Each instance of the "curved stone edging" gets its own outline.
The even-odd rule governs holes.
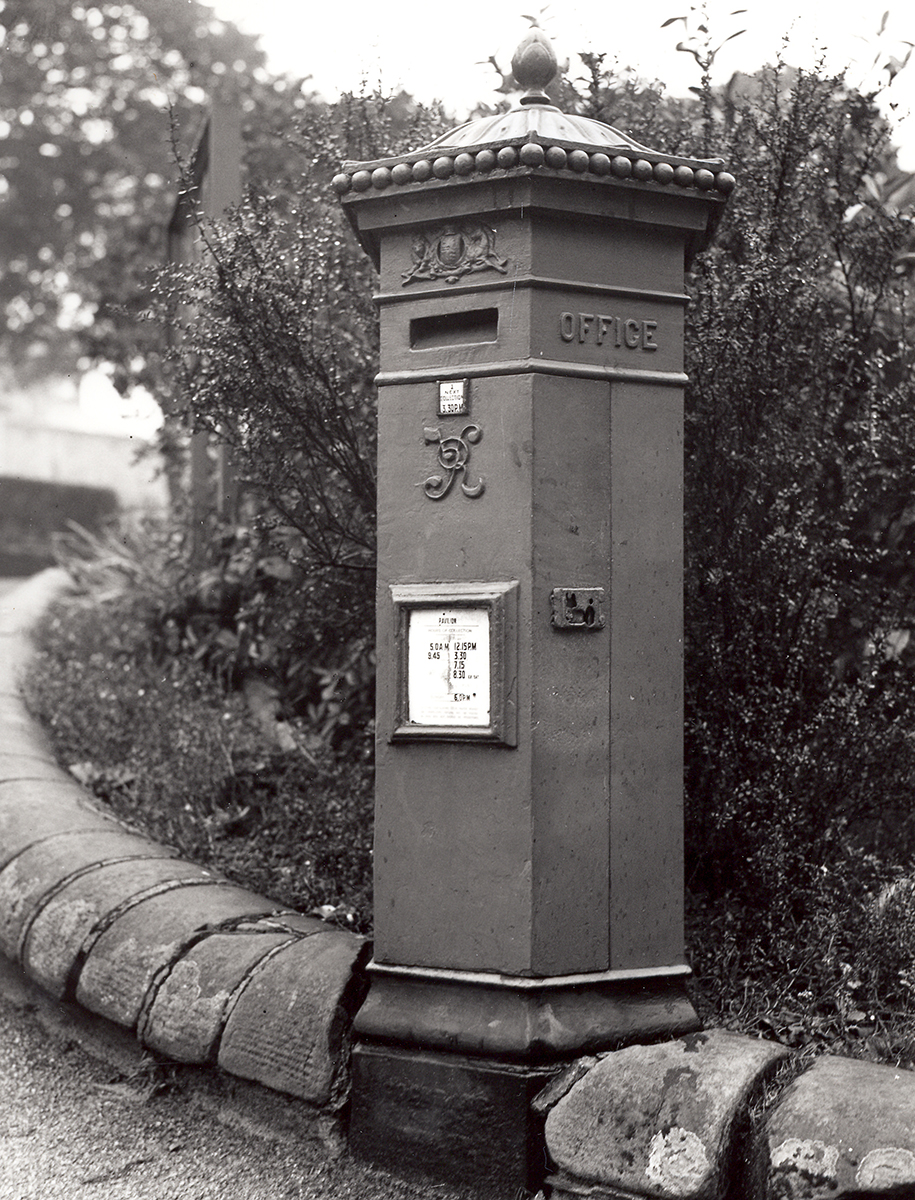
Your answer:
[[[296,912],[279,909],[273,901],[240,888],[215,873],[176,858],[173,852],[128,829],[94,805],[90,796],[56,765],[49,743],[25,709],[17,684],[32,652],[28,632],[45,608],[70,585],[66,573],[52,569],[36,576],[0,600],[0,951],[18,961],[27,975],[57,998],[67,999],[134,1032],[143,1046],[176,1061],[214,1066],[335,1113],[349,1098],[350,1025],[368,989],[364,966],[371,950],[368,941]]]
[[[551,1200],[616,1200],[620,1197],[654,1197],[658,1200],[840,1200],[915,1197],[915,1072],[859,1060],[823,1056],[805,1070],[795,1054],[779,1045],[715,1029],[656,1045],[635,1045],[581,1062],[544,1091],[538,1105],[546,1114],[546,1146],[555,1166],[548,1183]]]

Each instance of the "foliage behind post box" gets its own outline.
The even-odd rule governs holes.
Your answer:
[[[716,246],[695,266],[688,440],[687,572],[688,780],[694,883],[751,897],[775,922],[816,893],[824,874],[864,847],[901,861],[912,848],[912,667],[906,646],[913,619],[913,485],[915,481],[910,286],[913,180],[895,169],[885,126],[872,101],[835,80],[779,69],[743,82],[743,92],[718,110],[742,189],[722,224]]]
[[[687,834],[691,887],[750,907],[753,936],[783,951],[790,931],[865,893],[912,849],[912,623],[915,436],[909,338],[912,180],[897,169],[884,122],[872,101],[836,79],[780,67],[735,80],[700,103],[672,100],[630,78],[612,79],[597,56],[585,59],[591,78],[579,87],[578,111],[607,120],[674,153],[721,152],[740,181],[712,248],[693,263],[687,437]],[[284,189],[250,199],[233,223],[208,229],[216,265],[181,286],[191,287],[201,318],[188,335],[199,354],[182,379],[192,420],[233,430],[253,486],[274,514],[262,561],[282,547],[293,570],[277,584],[286,616],[288,662],[357,633],[368,662],[373,552],[373,392],[375,336],[370,269],[336,215],[324,185],[336,161],[390,153],[398,140],[387,109],[350,98],[301,129],[295,149],[306,170]],[[873,849],[882,862],[857,869]],[[820,981],[840,970],[834,955]],[[415,127],[400,144],[421,144]]]
[[[223,222],[200,219],[199,236],[206,248],[200,263],[163,272],[158,289],[160,308],[177,334],[165,375],[172,410],[190,430],[207,430],[232,444],[246,499],[243,524],[237,529],[213,526],[205,575],[216,618],[211,657],[237,678],[253,671],[267,672],[280,687],[286,702],[311,718],[317,737],[338,741],[372,719],[375,462],[373,381],[377,354],[377,325],[372,299],[372,270],[333,203],[328,183],[341,155],[385,152],[399,141],[436,132],[436,117],[406,99],[362,96],[311,109],[289,125],[287,173],[260,174],[237,209]],[[249,155],[257,162],[258,130],[247,129]]]

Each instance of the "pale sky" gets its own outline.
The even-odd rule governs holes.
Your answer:
[[[871,9],[859,0],[736,0],[691,4],[667,0],[662,5],[562,0],[541,7],[541,0],[474,0],[437,4],[428,0],[348,0],[334,5],[324,0],[206,0],[219,15],[260,36],[272,70],[310,77],[315,88],[326,96],[380,82],[385,90],[405,89],[422,101],[441,99],[460,121],[475,102],[495,99],[491,90],[498,81],[491,65],[478,63],[493,54],[507,72],[512,52],[531,24],[520,13],[529,8],[555,43],[560,60],[568,56],[573,76],[581,65],[576,52],[582,49],[606,53],[606,62],[633,66],[646,76],[663,80],[672,94],[683,94],[700,79],[693,57],[675,49],[708,11],[715,45],[742,28],[746,32],[726,43],[717,56],[714,77],[723,82],[736,70],[751,71],[774,59],[787,36],[786,61],[808,67],[822,57],[829,71],[850,66],[848,78],[855,85],[873,86],[891,56],[902,61],[915,37],[915,5],[893,0],[881,34],[884,4]],[[897,77],[887,95],[897,106],[895,117],[915,111],[915,56]],[[896,141],[903,148],[902,164],[915,171],[915,115],[899,124]],[[663,20],[688,14],[689,27],[679,22],[662,30]]]

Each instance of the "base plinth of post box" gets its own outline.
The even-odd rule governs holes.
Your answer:
[[[531,1107],[532,1099],[552,1075],[577,1057],[641,1040],[652,1041],[697,1030],[701,1026],[685,990],[687,966],[628,972],[617,971],[549,978],[530,978],[429,968],[414,968],[372,964],[370,993],[356,1019],[350,1140],[354,1154],[379,1166],[446,1178],[510,1195],[517,1187],[537,1188],[545,1170],[542,1123]]]
[[[392,1046],[360,1043],[353,1052],[353,1087],[350,1123],[350,1148],[357,1158],[401,1175],[419,1175],[473,1186],[482,1198],[514,1196],[519,1188],[537,1189],[545,1173],[543,1118],[534,1113],[531,1102],[558,1068],[534,1068],[440,1052],[424,1052]]]

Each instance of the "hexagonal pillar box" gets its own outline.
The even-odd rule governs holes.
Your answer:
[[[512,68],[527,93],[513,111],[466,124],[417,152],[383,162],[347,163],[334,182],[359,237],[380,270],[381,370],[378,379],[378,673],[374,955],[369,996],[356,1021],[352,1140],[356,1152],[392,1167],[414,1166],[504,1189],[535,1184],[544,1163],[528,1101],[557,1067],[582,1054],[697,1027],[686,993],[682,908],[682,435],[684,260],[706,241],[734,180],[720,166],[651,152],[605,124],[562,114],[541,90],[555,74],[555,55],[536,29],[517,51]]]

